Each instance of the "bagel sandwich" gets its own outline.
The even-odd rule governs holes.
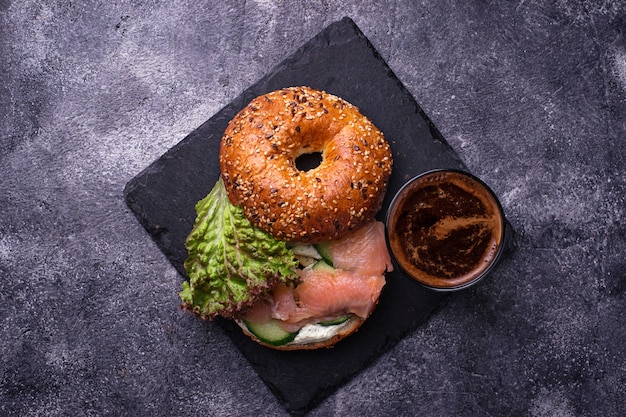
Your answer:
[[[252,340],[272,349],[297,350],[330,347],[359,329],[375,308],[385,283],[385,272],[393,270],[384,235],[384,225],[374,218],[381,207],[392,166],[391,151],[381,132],[352,105],[335,96],[305,87],[292,87],[257,97],[231,120],[222,138],[220,149],[221,174],[210,193],[196,204],[196,221],[185,242],[188,255],[184,265],[189,280],[183,282],[180,295],[183,309],[191,311],[203,319],[211,320],[219,316],[235,321]],[[299,155],[318,152],[323,156],[319,166],[306,171],[296,168],[295,160]],[[301,188],[293,194],[296,182]]]

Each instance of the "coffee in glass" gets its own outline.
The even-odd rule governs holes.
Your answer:
[[[471,174],[454,170],[437,170],[425,173],[411,180],[401,188],[394,198],[387,213],[386,229],[388,244],[396,265],[407,275],[420,284],[436,290],[457,290],[471,285],[487,274],[499,257],[504,246],[505,220],[500,203],[488,186]]]

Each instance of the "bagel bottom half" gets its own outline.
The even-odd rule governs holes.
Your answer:
[[[367,319],[352,315],[346,322],[333,326],[323,326],[318,324],[313,326],[325,327],[328,331],[328,336],[322,339],[298,341],[298,339],[283,345],[276,346],[265,343],[257,338],[254,334],[250,332],[245,323],[240,320],[235,321],[240,326],[244,333],[254,341],[261,345],[272,349],[285,351],[300,350],[311,350],[323,348],[332,348],[340,341],[356,332]]]

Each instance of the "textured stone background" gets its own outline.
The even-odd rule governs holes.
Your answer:
[[[217,326],[180,312],[176,294],[182,280],[123,203],[122,190],[126,182],[331,22],[348,15],[357,23],[471,170],[495,189],[515,230],[517,249],[495,274],[475,287],[455,295],[426,323],[311,412],[312,416],[374,415],[475,416],[623,416],[626,412],[626,225],[626,7],[622,1],[369,1],[246,2],[148,1],[0,1],[0,416],[103,416],[286,415],[283,408]]]

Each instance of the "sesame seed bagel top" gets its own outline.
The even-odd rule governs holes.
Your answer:
[[[381,207],[392,168],[392,156],[390,148],[382,133],[357,108],[339,97],[306,87],[293,87],[272,92],[255,98],[231,120],[222,138],[220,149],[220,163],[221,173],[231,204],[242,207],[247,218],[255,225],[281,240],[313,243],[337,239],[354,229],[372,220]],[[321,152],[322,160],[318,167],[306,171],[297,169],[295,161],[300,155]]]

